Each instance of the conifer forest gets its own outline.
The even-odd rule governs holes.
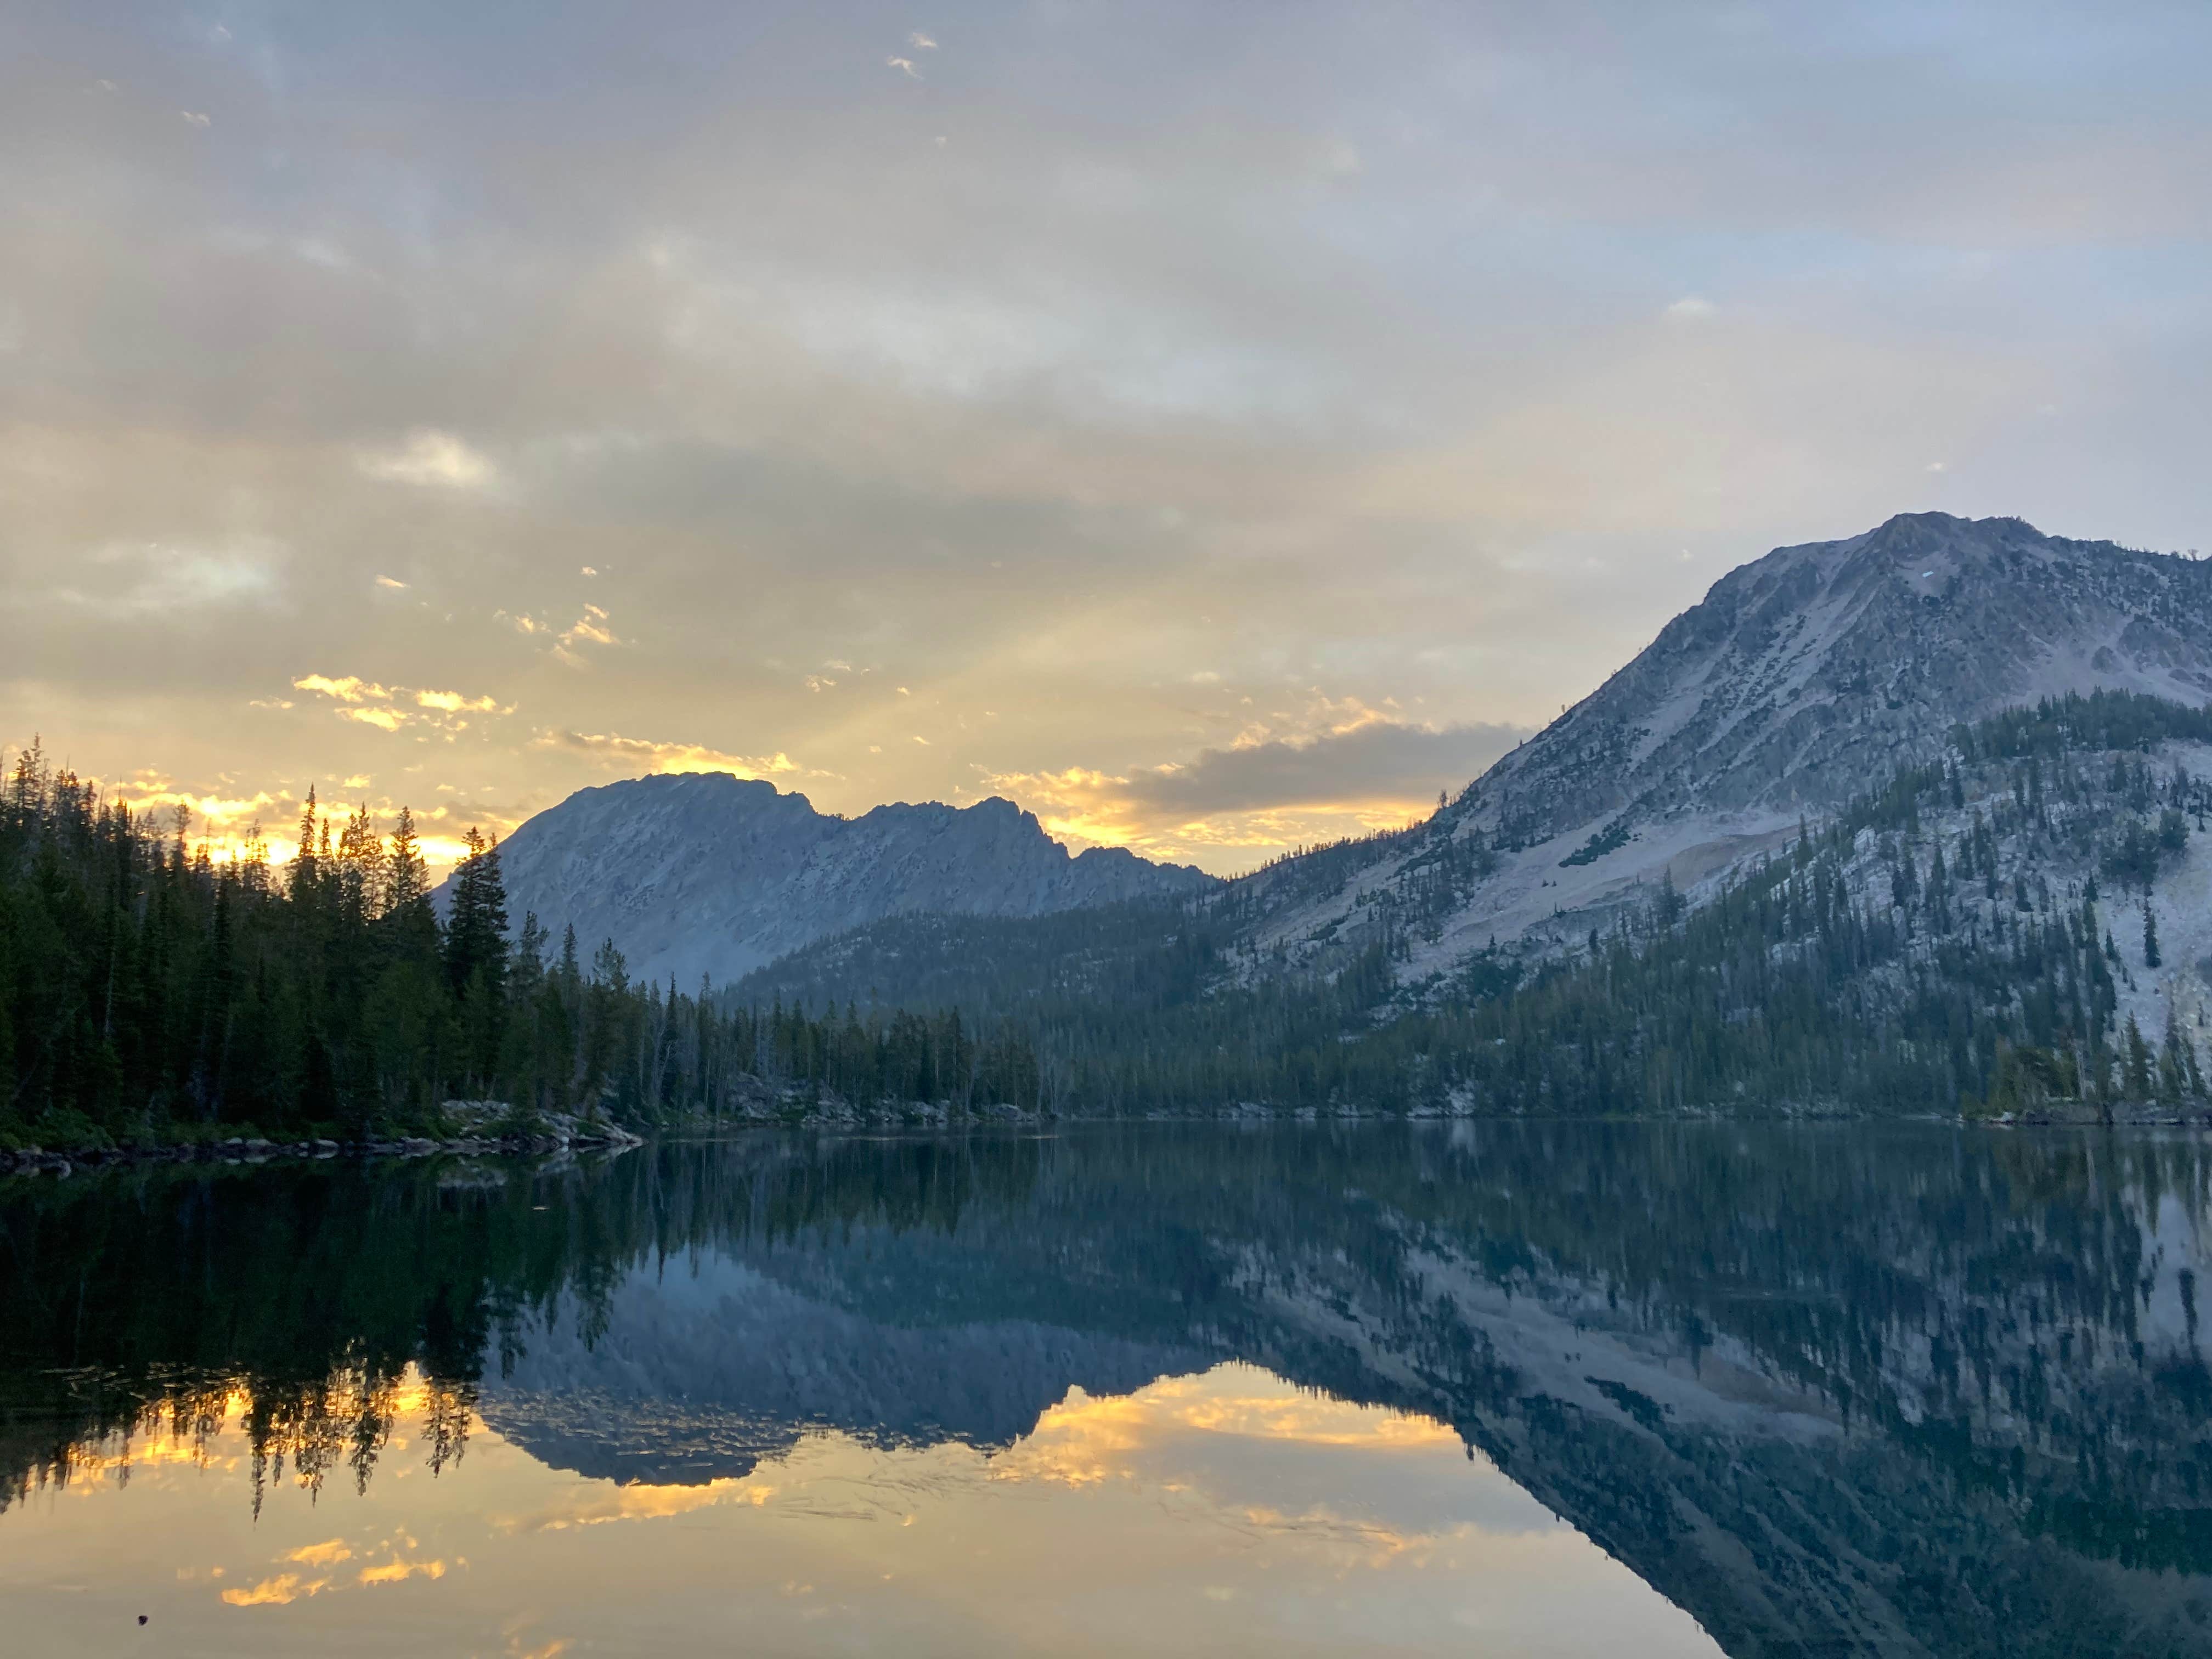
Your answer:
[[[2137,975],[2162,963],[2154,894],[2212,805],[2184,758],[2212,740],[2212,714],[2147,697],[2105,693],[2020,709],[1954,732],[1945,749],[1692,898],[1663,883],[1566,950],[1484,951],[1451,975],[1420,981],[1399,971],[1423,927],[1485,868],[1486,849],[1458,840],[1410,861],[1363,934],[1294,963],[1259,958],[1249,943],[1254,895],[1241,883],[1196,902],[1124,905],[1018,921],[919,915],[810,948],[731,988],[635,983],[611,943],[549,938],[532,915],[508,915],[495,844],[471,831],[441,914],[407,811],[386,833],[363,809],[336,817],[309,803],[292,862],[211,857],[182,821],[143,818],[30,750],[16,757],[0,801],[0,1135],[43,1146],[238,1136],[438,1133],[446,1102],[486,1102],[634,1125],[800,1114],[823,1103],[968,1112],[997,1106],[1073,1115],[1200,1115],[1247,1109],[1560,1115],[1832,1110],[1984,1114],[2205,1103],[2209,1045],[2183,1009],[2127,1007]],[[1345,879],[1370,842],[1300,862],[1304,881]]]
[[[613,946],[548,939],[529,915],[510,925],[495,844],[471,830],[441,918],[409,811],[386,835],[360,809],[336,822],[311,799],[299,829],[299,856],[280,868],[256,852],[219,860],[190,844],[184,820],[143,817],[46,761],[35,746],[17,756],[0,798],[0,1136],[20,1144],[81,1146],[151,1140],[443,1133],[447,1101],[500,1101],[525,1115],[548,1110],[631,1124],[736,1109],[770,1080],[804,1100],[827,1090],[848,1101],[1035,1099],[1034,1064],[1018,1041],[977,1041],[955,1013],[811,1018],[793,1009],[726,1009],[704,988],[635,983]]]

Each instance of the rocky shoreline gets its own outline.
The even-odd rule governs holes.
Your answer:
[[[2140,1103],[2116,1104],[2107,1109],[2090,1103],[2067,1102],[1993,1115],[1968,1115],[1965,1122],[1987,1127],[2212,1127],[2212,1107],[2200,1101],[2180,1105]]]
[[[0,1151],[0,1174],[42,1174],[66,1177],[77,1170],[162,1164],[261,1164],[279,1161],[422,1158],[440,1155],[464,1157],[545,1157],[582,1152],[621,1152],[643,1145],[642,1138],[618,1126],[550,1113],[534,1115],[526,1128],[508,1128],[515,1115],[502,1107],[495,1119],[471,1103],[454,1103],[467,1132],[449,1137],[383,1137],[343,1141],[323,1138],[276,1141],[257,1137],[196,1142],[52,1150],[34,1146]]]

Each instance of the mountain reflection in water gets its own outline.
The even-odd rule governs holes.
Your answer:
[[[1048,1137],[771,1139],[655,1149],[537,1175],[336,1166],[135,1173],[0,1187],[0,1594],[58,1652],[113,1644],[106,1624],[157,1597],[167,1652],[364,1650],[656,1651],[734,1637],[761,1650],[1441,1650],[2000,1654],[2212,1653],[2212,1390],[2197,1302],[2212,1160],[2183,1137],[1969,1133],[1940,1127],[1462,1124],[1449,1126],[1089,1126]]]

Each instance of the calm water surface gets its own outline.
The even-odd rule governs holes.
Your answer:
[[[663,1146],[562,1170],[315,1165],[0,1184],[0,1650],[32,1655],[693,1653],[2212,1654],[2212,1384],[2200,1319],[2212,1158],[2183,1138],[1971,1133],[1935,1127],[1086,1127],[1049,1136],[797,1138]]]

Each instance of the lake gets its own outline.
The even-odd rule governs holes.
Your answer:
[[[2203,1321],[2212,1171],[2204,1142],[2156,1133],[1970,1131],[1932,1125],[1459,1124],[1096,1125],[951,1137],[762,1135],[541,1168],[422,1163],[157,1168],[0,1184],[0,1645],[23,1655],[1147,1654],[2212,1654],[2212,1378]]]

